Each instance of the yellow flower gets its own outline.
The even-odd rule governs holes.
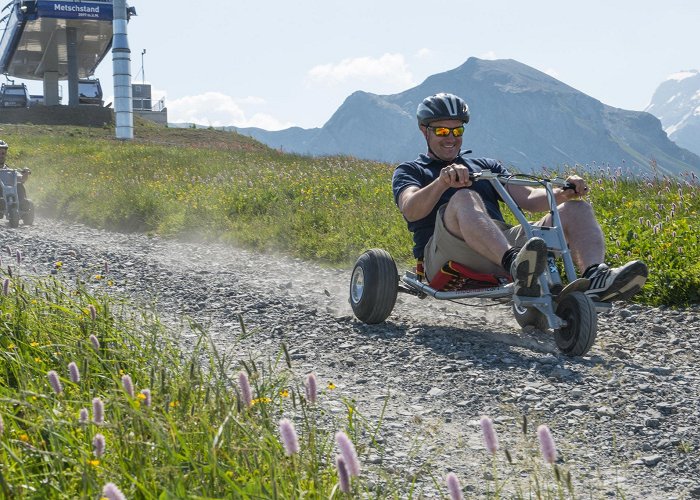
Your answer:
[[[284,389],[285,390],[280,391],[280,396],[284,398],[288,398],[289,396],[290,395],[288,390]]]
[[[107,283],[107,285],[111,287],[111,286],[115,285],[114,284],[113,280],[108,280]]]
[[[100,462],[99,460],[95,459],[96,460],[91,460],[87,463],[92,466],[95,467],[99,466]]]
[[[19,438],[22,442],[28,442],[29,440],[29,436],[25,433],[24,433],[20,435]]]
[[[146,398],[146,396],[142,393],[138,393],[136,396],[137,399],[141,400],[145,400]]]
[[[169,404],[170,408],[174,408],[178,406],[179,406],[179,401],[175,400],[176,401],[171,401]]]
[[[11,344],[7,347],[7,349],[12,350],[12,349],[16,349],[16,345],[13,343]]]
[[[61,268],[63,266],[63,262],[62,261],[59,261],[55,262],[55,267],[57,268]]]
[[[336,389],[336,385],[332,382],[328,382],[327,388],[332,391],[332,390]]]
[[[103,279],[103,276],[99,274],[96,274],[94,277],[95,280],[99,280]]]
[[[31,348],[32,347],[36,347],[40,345],[38,342],[34,341],[30,343]]]
[[[253,405],[260,403],[270,403],[271,401],[272,400],[268,397],[260,397],[262,398],[253,399],[251,402],[252,406]]]
[[[37,363],[41,363],[42,361],[43,360],[39,357],[35,357],[34,360]]]

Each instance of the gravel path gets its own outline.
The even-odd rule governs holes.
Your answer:
[[[482,414],[494,419],[502,447],[509,447],[517,464],[512,473],[499,452],[499,478],[512,477],[505,491],[519,486],[527,491],[527,479],[518,476],[526,457],[520,431],[523,414],[528,416],[530,435],[538,424],[547,423],[558,445],[561,464],[570,471],[578,498],[700,498],[700,307],[678,310],[618,304],[609,312],[599,314],[598,339],[588,356],[574,360],[560,355],[549,333],[520,331],[506,306],[475,300],[465,306],[402,295],[387,323],[369,327],[355,320],[347,302],[349,270],[322,269],[301,260],[258,254],[221,245],[177,242],[141,235],[116,234],[39,217],[35,226],[12,230],[0,223],[3,263],[8,264],[7,248],[22,251],[25,267],[47,275],[57,260],[65,262],[61,275],[99,273],[107,261],[114,290],[142,301],[155,298],[164,321],[188,315],[206,325],[219,348],[229,348],[240,333],[239,313],[253,336],[242,345],[244,354],[276,355],[281,341],[287,342],[298,374],[314,371],[323,387],[330,380],[338,387],[326,402],[331,413],[342,415],[341,397],[356,399],[357,410],[371,422],[378,423],[385,400],[389,397],[379,443],[361,457],[369,470],[375,467],[417,480],[426,498],[443,494],[442,478],[449,471],[456,472],[468,496],[483,497],[491,476],[490,457],[483,447],[478,421]],[[437,487],[430,482],[425,466],[441,481]]]

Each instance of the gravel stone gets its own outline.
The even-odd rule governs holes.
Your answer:
[[[433,479],[455,471],[469,497],[482,497],[491,484],[483,479],[493,460],[483,445],[478,421],[483,414],[492,418],[503,448],[508,448],[515,460],[524,460],[521,435],[525,414],[531,439],[538,425],[547,423],[556,441],[562,467],[569,469],[577,496],[640,498],[700,498],[700,305],[683,309],[655,308],[634,304],[618,304],[598,315],[598,338],[589,355],[582,358],[568,358],[559,353],[551,333],[519,329],[507,304],[475,299],[460,305],[400,294],[392,316],[382,325],[365,325],[355,319],[348,303],[349,269],[333,269],[278,255],[256,253],[214,243],[173,241],[141,234],[113,233],[37,216],[34,226],[15,229],[0,226],[3,269],[17,268],[16,251],[22,252],[21,275],[53,276],[73,284],[76,279],[149,307],[154,303],[163,322],[178,330],[184,315],[205,326],[218,350],[241,359],[273,359],[285,342],[299,377],[315,371],[321,389],[334,382],[333,398],[324,393],[318,397],[333,418],[341,419],[346,408],[341,400],[351,400],[365,420],[382,426],[359,447],[366,471],[386,471],[407,479],[428,499],[446,494]],[[184,337],[183,349],[193,348],[195,337]],[[503,470],[509,470],[501,450],[496,458]],[[90,278],[102,273],[112,286]],[[371,480],[381,489],[378,472]],[[64,264],[58,272],[53,264],[60,260]]]

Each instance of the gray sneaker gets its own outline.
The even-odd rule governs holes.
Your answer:
[[[589,288],[585,293],[595,301],[606,302],[629,299],[641,289],[645,283],[648,275],[648,268],[643,262],[636,260],[616,268],[611,268],[604,263],[586,271],[583,277],[588,278],[590,282]]]
[[[514,293],[519,296],[535,297],[540,295],[540,287],[538,281],[539,276],[544,272],[547,261],[547,246],[544,240],[538,237],[534,237],[526,242],[515,258],[511,266],[511,272],[514,282]]]

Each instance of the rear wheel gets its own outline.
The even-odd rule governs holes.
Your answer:
[[[546,332],[550,326],[546,316],[540,311],[533,307],[528,308],[519,306],[514,303],[513,306],[513,313],[517,323],[518,323],[521,328],[525,328],[531,326],[541,331]]]
[[[35,210],[34,209],[34,203],[29,200],[25,200],[25,210],[22,216],[22,220],[25,225],[32,225],[34,221]]]
[[[381,249],[370,249],[359,257],[353,269],[350,286],[350,302],[355,316],[366,324],[374,324],[383,322],[391,313],[395,304],[398,292],[398,274],[396,265],[389,253]]]
[[[597,332],[597,316],[595,307],[592,301],[585,293],[577,291],[568,294],[562,298],[557,307],[556,314],[566,322],[565,326],[555,331],[555,340],[558,347],[563,353],[572,356],[581,356],[586,354],[592,346],[595,340]]]

